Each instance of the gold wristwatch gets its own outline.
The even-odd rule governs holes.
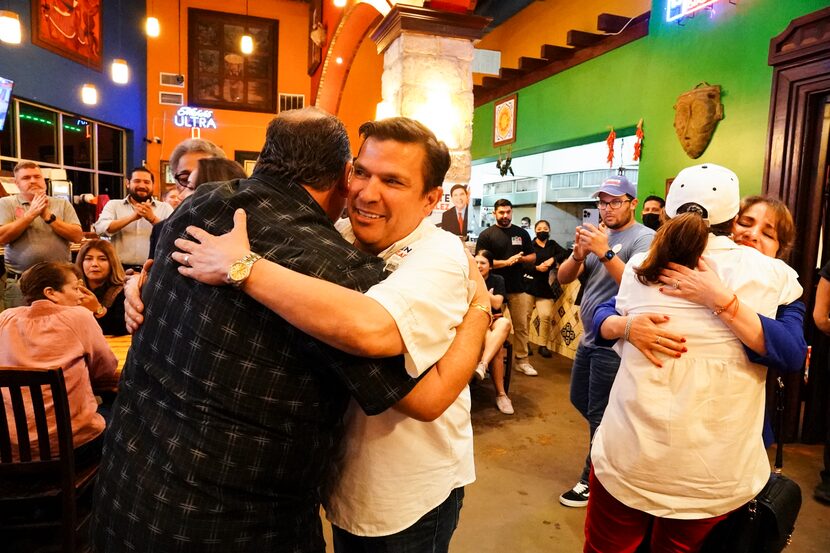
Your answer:
[[[241,287],[250,275],[253,264],[263,258],[260,255],[252,252],[232,264],[227,273],[227,280],[229,284],[237,288]]]

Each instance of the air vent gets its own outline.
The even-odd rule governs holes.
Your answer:
[[[183,75],[179,74],[160,72],[160,84],[164,86],[180,88],[184,88],[184,82],[185,80]]]
[[[169,105],[180,106],[184,104],[184,97],[183,93],[165,92],[159,92],[159,103],[163,105]]]
[[[302,94],[287,94],[279,93],[279,111],[281,112],[286,110],[299,109],[304,107],[305,96]]]
[[[480,49],[475,48],[474,51],[474,56],[472,64],[472,72],[488,75],[500,75],[501,63],[501,51]]]

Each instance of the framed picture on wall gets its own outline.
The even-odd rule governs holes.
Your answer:
[[[514,143],[516,138],[517,95],[514,94],[496,101],[494,108],[494,131],[493,146],[498,147]]]
[[[177,184],[176,183],[168,160],[161,160],[160,163],[159,179],[164,186]]]
[[[73,2],[51,2],[31,1],[32,43],[47,50],[97,70],[102,71],[102,17],[101,13],[103,0],[77,0]]]
[[[308,53],[308,75],[314,75],[322,60],[322,51],[326,38],[326,31],[322,23],[322,16],[323,4],[322,0],[309,0],[309,26],[308,30],[309,34]]]
[[[249,177],[252,173],[259,155],[259,151],[251,151],[235,150],[234,155],[235,161],[241,165]]]
[[[278,20],[188,8],[188,103],[195,106],[218,109],[276,113]],[[253,37],[254,49],[253,54],[243,55],[240,50],[240,40],[245,33]]]

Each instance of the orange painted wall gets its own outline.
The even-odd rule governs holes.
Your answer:
[[[160,19],[161,35],[154,39],[148,38],[147,67],[147,131],[150,138],[157,136],[162,139],[162,144],[149,144],[147,150],[147,163],[155,172],[159,171],[160,161],[167,160],[174,147],[182,140],[190,136],[189,129],[175,127],[172,122],[177,106],[163,106],[158,103],[159,91],[184,92],[186,101],[187,88],[160,87],[159,72],[180,73],[187,76],[187,9],[191,7],[245,15],[245,0],[181,0],[181,24],[178,32],[177,2],[152,0],[147,2],[147,13]],[[308,3],[283,0],[257,0],[248,2],[248,15],[279,20],[277,75],[277,92],[304,95],[309,103],[310,80],[307,74]],[[202,130],[202,137],[217,143],[232,159],[236,150],[260,151],[264,139],[265,128],[275,114],[221,110],[213,110],[218,129]]]
[[[353,150],[355,154],[360,143],[358,133],[359,126],[364,122],[375,119],[377,105],[382,99],[381,81],[383,70],[383,56],[378,54],[375,43],[367,36],[361,44],[348,75],[343,92],[338,115],[347,127]]]
[[[599,13],[609,13],[624,16],[633,17],[651,10],[652,0],[581,0],[577,2],[570,0],[548,0],[533,3],[485,36],[476,46],[482,49],[498,50],[502,52],[501,67],[517,68],[519,56],[539,58],[541,45],[548,44],[567,46],[566,39],[567,32],[572,29],[593,32],[597,32],[596,24]],[[476,73],[473,80],[477,84],[481,83],[483,76]]]

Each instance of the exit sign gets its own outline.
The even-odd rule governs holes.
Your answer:
[[[670,22],[692,14],[706,7],[715,4],[718,0],[667,0],[667,14],[666,21]]]

